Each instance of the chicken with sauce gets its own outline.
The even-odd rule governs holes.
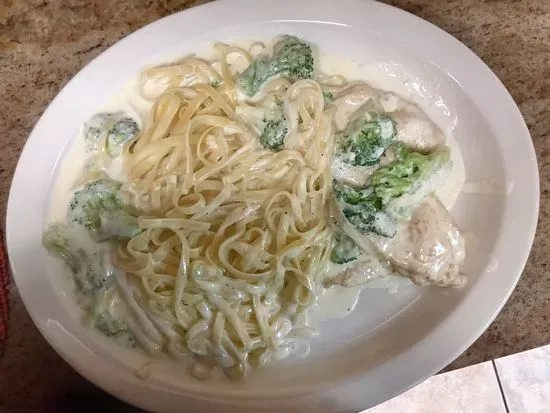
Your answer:
[[[451,171],[452,164],[443,132],[415,105],[391,93],[375,89],[364,83],[357,83],[348,86],[334,94],[335,117],[334,122],[339,144],[333,161],[334,197],[333,215],[337,223],[348,238],[348,244],[343,244],[339,236],[333,249],[343,256],[350,255],[344,248],[351,244],[362,251],[357,259],[349,260],[342,272],[326,281],[326,285],[357,286],[388,274],[395,274],[410,278],[415,284],[448,287],[463,287],[467,280],[460,268],[466,255],[463,236],[447,210],[433,194],[436,190],[444,185]]]
[[[341,130],[345,128],[353,115],[361,111],[366,105],[370,105],[378,110],[382,110],[393,118],[397,126],[396,140],[402,142],[409,147],[423,153],[430,152],[445,144],[445,136],[439,127],[428,118],[420,108],[414,104],[405,100],[390,92],[385,92],[375,89],[364,83],[358,83],[346,87],[335,95],[333,103],[336,108],[335,119],[336,127]]]
[[[423,203],[414,210],[412,218],[409,222],[404,223],[393,238],[384,237],[376,234],[369,234],[370,239],[382,257],[386,259],[397,273],[410,278],[415,283],[421,285],[435,285],[445,287],[461,287],[465,285],[467,279],[460,271],[460,267],[465,257],[465,244],[463,236],[443,205],[434,197],[428,197]]]

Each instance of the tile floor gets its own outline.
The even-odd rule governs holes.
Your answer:
[[[361,413],[529,413],[550,413],[550,345],[435,376],[405,393],[385,403],[367,410]]]

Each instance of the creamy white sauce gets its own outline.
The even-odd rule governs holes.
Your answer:
[[[504,187],[502,185],[498,184],[491,180],[481,180],[477,181],[466,181],[463,187],[462,192],[470,194],[497,195],[504,196],[508,196],[512,191],[514,186],[512,182],[508,182]]]
[[[75,189],[80,185],[81,173],[87,157],[86,145],[81,131],[65,155],[60,166],[52,192],[47,220],[48,223],[65,221],[68,207]],[[346,288],[337,286],[325,290],[318,299],[318,304],[310,317],[315,321],[344,317],[351,312],[357,303],[362,288],[382,288],[394,293],[398,288],[412,284],[407,278],[391,276],[367,283],[361,287]],[[390,76],[378,66],[369,67],[361,66],[340,57],[321,55],[319,59],[319,67],[322,72],[331,75],[342,75],[351,80],[362,80],[376,87],[381,85],[385,88],[406,96],[410,94],[400,79]],[[137,78],[131,80],[113,95],[109,101],[96,112],[125,112],[137,120],[141,128],[149,112],[151,103],[140,97],[136,90]],[[464,183],[464,166],[460,150],[451,133],[446,131],[446,143],[450,147],[453,164],[452,172],[443,188],[439,189],[436,194],[446,208],[450,208],[458,196]],[[121,160],[116,158],[105,172],[114,179],[124,179],[123,166]],[[246,68],[246,59],[236,55],[229,61],[237,67]],[[383,103],[386,109],[399,105],[397,101],[390,99]],[[247,48],[253,41],[243,40],[235,44]],[[329,275],[340,269],[332,266]],[[202,56],[212,56],[213,52],[200,55]],[[357,176],[358,181],[362,178]]]
[[[493,257],[491,257],[489,262],[485,270],[485,272],[492,272],[498,270],[499,267],[499,263],[497,259]]]
[[[479,248],[480,244],[480,241],[478,237],[475,233],[467,231],[463,233],[463,235],[465,242],[466,250],[469,251],[473,251]]]
[[[343,318],[350,314],[355,308],[359,300],[361,291],[365,289],[379,289],[382,293],[391,294],[397,293],[400,289],[412,286],[414,284],[408,278],[399,276],[389,272],[380,276],[371,278],[371,280],[364,284],[351,287],[345,287],[338,285],[334,285],[329,288],[324,289],[317,299],[317,304],[311,312],[310,317],[312,324],[316,325],[326,320]],[[346,265],[341,265],[330,263],[327,278],[331,278],[357,263],[357,260]],[[364,258],[360,256],[358,259],[359,262]]]
[[[443,186],[436,190],[435,195],[447,209],[451,209],[463,188],[465,180],[465,170],[462,155],[457,143],[450,135],[447,135],[447,140],[446,144],[449,145],[452,164],[453,164],[451,172]]]

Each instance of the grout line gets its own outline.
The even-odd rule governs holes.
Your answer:
[[[494,360],[491,360],[492,365],[497,379],[497,381],[502,398],[506,412],[506,413],[510,413],[510,411],[508,407],[505,395],[498,372],[497,368]]]

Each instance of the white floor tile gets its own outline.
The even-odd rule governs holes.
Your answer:
[[[495,362],[509,409],[510,413],[546,413],[550,412],[550,345],[531,350],[495,360]]]
[[[505,413],[504,403],[499,388],[497,379],[491,362],[486,362],[477,365],[434,376],[411,390],[387,402],[363,412],[364,413]]]

